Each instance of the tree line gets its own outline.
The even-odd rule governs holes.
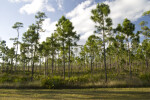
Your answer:
[[[100,68],[105,69],[105,82],[107,82],[107,74],[108,69],[115,69],[119,74],[123,68],[129,71],[130,78],[132,78],[133,67],[139,67],[143,68],[148,69],[150,58],[150,30],[148,24],[148,22],[144,21],[140,22],[141,29],[135,32],[135,25],[130,20],[126,18],[122,23],[118,24],[116,28],[112,28],[113,22],[109,15],[111,11],[107,4],[101,3],[102,4],[97,4],[96,8],[91,11],[92,14],[91,19],[95,24],[95,29],[96,29],[93,33],[93,35],[89,36],[84,45],[80,45],[77,43],[80,39],[80,35],[77,34],[71,21],[64,16],[59,19],[56,25],[56,30],[51,35],[51,36],[46,38],[46,40],[41,43],[39,42],[40,36],[40,32],[44,32],[46,31],[42,28],[43,22],[47,16],[46,16],[44,12],[38,12],[35,16],[36,22],[29,26],[27,31],[23,33],[22,42],[19,41],[20,30],[23,26],[23,23],[17,22],[11,27],[17,31],[17,37],[9,39],[13,41],[13,47],[9,48],[6,44],[5,40],[0,40],[0,52],[1,64],[0,68],[1,72],[9,72],[13,73],[21,70],[25,73],[26,71],[31,72],[31,80],[33,80],[34,74],[36,71],[40,74],[44,74],[45,76],[58,74],[63,75],[64,80],[66,76],[71,77],[74,70],[82,71],[83,72],[86,70],[90,70],[91,74],[96,70]],[[148,11],[143,13],[143,16],[150,16],[150,11]],[[143,34],[143,41],[140,41],[140,39]]]

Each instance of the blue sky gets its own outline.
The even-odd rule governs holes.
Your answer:
[[[94,23],[90,20],[91,13],[90,11],[96,7],[96,3],[103,2],[104,2],[110,5],[111,12],[110,16],[113,20],[114,25],[112,26],[115,27],[118,23],[122,23],[123,19],[126,18],[130,19],[133,23],[137,24],[136,26],[136,30],[140,30],[139,23],[140,21],[145,20],[150,20],[150,18],[146,17],[142,17],[142,13],[145,11],[150,10],[150,0],[0,0],[0,10],[1,14],[0,23],[0,37],[2,40],[6,40],[8,46],[12,46],[12,42],[8,39],[18,36],[16,32],[12,27],[15,22],[22,22],[24,25],[24,29],[23,27],[20,31],[20,40],[23,33],[27,30],[28,26],[35,22],[35,17],[34,19],[35,14],[39,11],[43,11],[46,13],[47,17],[43,24],[43,28],[46,29],[46,33],[40,33],[41,37],[40,41],[44,41],[48,35],[49,36],[55,29],[55,25],[61,16],[64,15],[71,20],[75,28],[75,32],[76,30],[78,35],[79,33],[81,36],[80,44],[84,44],[87,38],[92,34],[93,34],[94,28]]]

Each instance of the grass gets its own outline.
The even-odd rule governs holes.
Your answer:
[[[42,89],[7,89],[0,89],[0,100],[56,100],[54,99],[59,100],[63,99],[68,100],[79,100],[83,99],[88,100],[123,100],[149,100],[150,96],[150,88],[99,88],[97,89],[64,89],[60,90],[54,89],[56,90]]]
[[[31,72],[29,72],[23,73],[22,71],[18,71],[13,73],[10,73],[4,72],[0,74],[0,89],[46,89],[54,87],[56,89],[72,89],[76,88],[80,89],[87,88],[106,88],[104,87],[113,88],[128,88],[133,87],[131,88],[144,87],[150,87],[150,76],[149,72],[145,73],[146,72],[142,72],[138,74],[137,72],[132,73],[132,81],[130,78],[128,70],[123,70],[118,73],[114,72],[117,70],[113,68],[112,69],[108,69],[108,81],[109,82],[105,83],[105,73],[104,69],[100,69],[94,70],[94,73],[92,73],[87,70],[84,72],[76,72],[72,73],[71,77],[69,79],[66,72],[66,78],[67,79],[63,80],[63,76],[58,75],[54,75],[53,78],[50,73],[49,76],[45,77],[45,76],[36,72],[35,73],[33,79],[35,80],[31,81]],[[47,84],[46,85],[44,84],[43,86],[44,81]],[[43,80],[47,79],[49,81],[45,81]],[[54,79],[56,81],[50,81]],[[59,81],[60,80],[62,81]],[[61,84],[62,83],[64,84]]]

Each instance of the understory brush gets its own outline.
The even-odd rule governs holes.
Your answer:
[[[107,87],[114,87],[118,88],[123,87],[149,87],[150,85],[150,74],[147,70],[147,72],[142,72],[139,74],[135,72],[137,71],[132,72],[132,78],[130,78],[129,71],[125,70],[120,70],[116,72],[116,69],[114,68],[110,69],[108,69],[108,73],[107,74],[108,80],[106,84],[105,80],[105,76],[104,69],[101,69],[93,70],[93,72],[87,71],[83,72],[85,73],[80,72],[76,72],[72,73],[70,77],[67,76],[67,72],[65,79],[60,75],[58,74],[53,76],[50,74],[46,76],[41,74],[35,73],[32,81],[31,78],[31,72],[24,72],[26,73],[21,72],[13,73],[14,74],[8,73],[1,73],[0,76],[0,88],[45,88],[49,89],[72,88],[88,88]]]

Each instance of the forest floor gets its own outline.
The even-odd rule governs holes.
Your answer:
[[[150,96],[150,88],[102,88],[94,89],[90,88],[92,89],[0,89],[0,100],[47,100],[65,100],[79,100],[83,99],[88,100],[108,100],[149,100]]]

